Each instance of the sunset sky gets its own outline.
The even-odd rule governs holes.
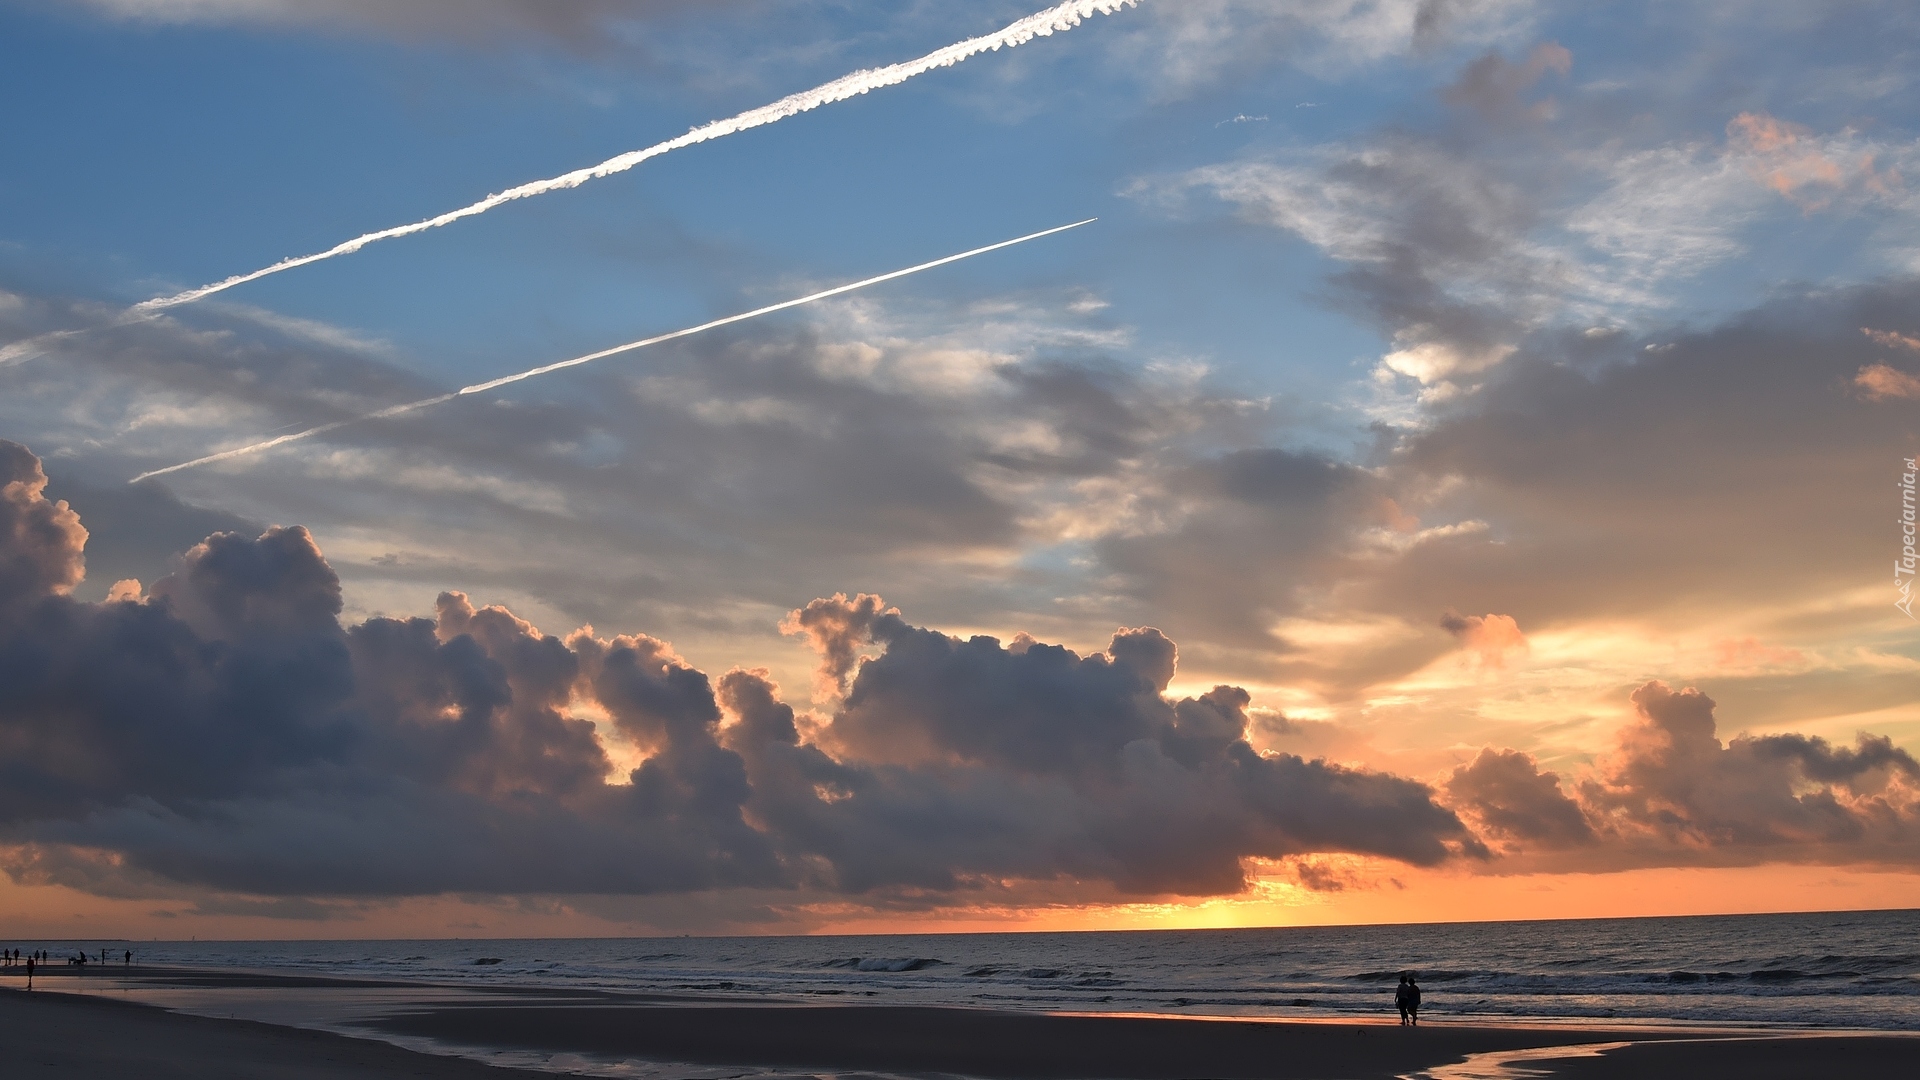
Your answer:
[[[1920,907],[1920,624],[1910,612],[1920,373],[1920,9],[1903,1],[1079,0],[995,49],[478,215],[164,308],[138,306],[647,147],[860,70],[910,61],[1040,12],[1043,0],[0,0],[0,919],[15,935],[295,938],[1117,928]],[[1094,216],[1094,224],[795,309],[130,485],[140,475]]]

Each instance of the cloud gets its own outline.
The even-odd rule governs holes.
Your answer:
[[[0,829],[22,880],[100,881],[99,889],[208,888],[247,897],[337,898],[516,892],[654,895],[717,889],[796,889],[857,896],[915,889],[949,893],[987,882],[1073,883],[1135,895],[1234,893],[1247,887],[1245,860],[1349,852],[1429,866],[1484,849],[1421,782],[1250,748],[1247,692],[1224,685],[1196,697],[1168,698],[1178,651],[1157,629],[1121,629],[1105,652],[1082,655],[1053,644],[957,638],[910,625],[875,596],[814,601],[787,622],[817,643],[825,679],[845,694],[827,717],[799,719],[764,674],[736,669],[715,682],[654,637],[549,636],[506,611],[443,594],[434,617],[341,623],[341,584],[305,528],[208,536],[144,595],[94,604],[71,599],[86,535],[71,511],[44,500],[39,461],[18,444],[0,443],[10,470],[3,554],[9,588],[0,621],[0,737],[9,748],[0,785]],[[616,770],[607,749],[614,742],[637,750],[638,765]]]
[[[1860,732],[1852,748],[1801,734],[1740,735],[1724,743],[1717,737],[1714,700],[1696,689],[1677,690],[1656,679],[1632,691],[1635,719],[1617,732],[1617,749],[1565,789],[1558,773],[1540,771],[1532,755],[1489,748],[1455,770],[1446,788],[1450,802],[1515,852],[1562,853],[1546,862],[1523,860],[1523,865],[1568,870],[1620,869],[1630,866],[1747,865],[1767,861],[1920,866],[1920,763],[1886,737]]]
[[[1181,205],[1188,192],[1204,191],[1235,207],[1245,219],[1299,236],[1337,262],[1335,303],[1354,309],[1389,335],[1394,346],[1385,362],[1390,369],[1429,385],[1486,371],[1511,354],[1520,333],[1562,307],[1578,285],[1570,266],[1531,236],[1541,213],[1538,194],[1439,142],[1409,133],[1382,134],[1364,145],[1324,147],[1291,162],[1253,161],[1201,167],[1174,179],[1137,184],[1132,192]]]
[[[1862,366],[1852,382],[1867,400],[1876,401],[1906,398],[1920,398],[1920,378],[1883,362]],[[1920,353],[1920,340],[1894,331],[1884,331],[1862,326],[1861,333],[1877,345],[1890,349]]]
[[[186,503],[160,484],[129,487],[114,478],[99,487],[64,476],[50,480],[46,493],[50,501],[66,500],[85,521],[88,535],[84,551],[88,578],[75,594],[98,600],[98,590],[115,582],[130,580],[152,582],[168,573],[181,553],[215,532],[237,532],[255,536],[265,531],[265,525],[237,515]]]
[[[1455,83],[1442,91],[1442,98],[1450,104],[1474,108],[1491,120],[1504,120],[1515,117],[1539,120],[1552,119],[1555,110],[1553,100],[1525,101],[1525,95],[1550,71],[1564,78],[1572,72],[1573,54],[1555,41],[1534,46],[1524,62],[1515,65],[1496,51],[1490,51],[1467,66]]]
[[[807,323],[734,329],[599,370],[589,368],[486,402],[475,396],[406,419],[355,427],[305,455],[263,455],[243,470],[209,469],[168,478],[183,503],[228,511],[202,531],[246,531],[245,522],[304,521],[329,538],[328,553],[364,610],[416,610],[444,588],[484,589],[549,623],[645,626],[687,648],[761,649],[796,595],[827,596],[854,585],[908,595],[941,617],[976,626],[988,606],[1040,612],[1030,629],[1060,633],[1046,599],[1076,588],[1072,563],[1022,570],[1012,560],[1024,544],[1075,546],[1126,521],[1138,494],[1192,448],[1239,440],[1266,423],[1263,404],[1219,394],[1206,379],[1128,370],[1112,357],[1115,334],[1077,290],[1040,291],[1015,304],[998,299],[924,312],[842,300],[814,309]],[[67,497],[98,502],[97,487],[219,447],[377,410],[437,392],[394,361],[337,352],[308,338],[284,341],[256,323],[226,324],[212,308],[122,328],[107,313],[53,303],[42,321],[17,325],[25,335],[69,319],[90,329],[46,361],[8,369],[9,434],[60,451]],[[139,566],[112,562],[113,577],[157,578],[171,554],[147,543]],[[808,680],[797,661],[782,680],[801,688]],[[174,553],[197,539],[173,524]]]
[[[1868,400],[1879,401],[1893,399],[1920,399],[1920,378],[1882,363],[1863,366],[1854,378],[1854,383]]]
[[[1486,748],[1470,763],[1455,769],[1445,788],[1452,804],[1470,812],[1489,836],[1515,842],[1523,848],[1550,850],[1591,846],[1598,840],[1578,804],[1563,792],[1558,774],[1539,771],[1533,758],[1517,751]]]
[[[1602,764],[1598,777],[1581,784],[1581,797],[1595,821],[1614,843],[1646,848],[1683,861],[1687,852],[1707,859],[1715,849],[1743,851],[1755,861],[1774,848],[1799,849],[1788,857],[1829,861],[1882,860],[1920,864],[1920,762],[1885,738],[1861,733],[1854,748],[1834,747],[1822,739],[1796,735],[1739,736],[1724,745],[1717,737],[1713,700],[1694,688],[1678,691],[1655,680],[1632,693],[1637,719],[1622,732],[1619,753]]]
[[[0,610],[42,594],[65,595],[85,576],[81,552],[88,534],[66,501],[50,502],[43,496],[47,481],[39,460],[18,444],[0,441]]]
[[[1526,652],[1528,644],[1515,619],[1508,615],[1464,616],[1450,611],[1441,619],[1440,626],[1461,642],[1463,647],[1475,655],[1483,665],[1495,668],[1505,666],[1507,654],[1511,651]]]
[[[1742,159],[1746,170],[1756,181],[1807,211],[1824,209],[1849,190],[1872,196],[1888,197],[1904,183],[1897,168],[1881,169],[1876,160],[1885,156],[1885,149],[1862,141],[1851,130],[1826,138],[1816,136],[1809,128],[1762,113],[1742,113],[1727,124],[1728,152]]]
[[[60,0],[70,6],[89,9],[114,18],[158,24],[232,24],[318,28],[397,36],[409,39],[450,39],[460,41],[502,41],[537,36],[575,45],[589,44],[606,32],[610,24],[639,22],[712,5],[685,0],[408,0],[402,4],[381,0]]]
[[[1920,339],[1890,331],[1882,331],[1869,328],[1862,328],[1862,333],[1877,344],[1887,347],[1916,352],[1920,352]]]
[[[1485,45],[1525,31],[1537,6],[1530,0],[1183,0],[1179,3],[1152,5],[1153,29],[1133,35],[1121,52],[1131,63],[1154,73],[1164,95],[1181,96],[1212,85],[1231,75],[1271,65],[1279,56],[1325,79],[1386,60],[1449,45]]]
[[[1572,328],[1648,328],[1696,298],[1686,284],[1727,270],[1738,256],[1794,243],[1795,219],[1824,213],[1832,229],[1857,216],[1872,258],[1839,271],[1853,277],[1913,263],[1913,202],[1901,178],[1920,161],[1920,144],[1850,128],[1823,134],[1755,110],[1713,120],[1712,134],[1652,126],[1622,128],[1620,92],[1601,81],[1545,94],[1543,84],[1571,73],[1574,56],[1558,43],[1543,42],[1516,59],[1497,49],[1467,63],[1437,94],[1450,108],[1427,120],[1397,121],[1374,132],[1138,180],[1125,191],[1174,212],[1199,213],[1207,196],[1247,220],[1299,238],[1332,261],[1325,300],[1372,323],[1388,341],[1375,372],[1383,416],[1405,423],[1479,385],[1533,336]],[[1650,87],[1636,106],[1656,113],[1670,106]]]
[[[1571,333],[1533,335],[1470,395],[1429,409],[1420,427],[1379,430],[1353,462],[1306,450],[1247,449],[1207,455],[1135,488],[1134,528],[1098,539],[1102,588],[1136,599],[1193,665],[1321,697],[1329,709],[1403,691],[1394,686],[1463,644],[1519,673],[1539,663],[1586,665],[1607,661],[1572,644],[1584,632],[1697,638],[1704,654],[1715,641],[1764,638],[1806,658],[1799,668],[1850,672],[1818,691],[1830,709],[1843,700],[1893,705],[1861,656],[1821,648],[1802,620],[1843,602],[1863,634],[1879,619],[1850,598],[1869,581],[1859,569],[1884,563],[1885,543],[1856,523],[1885,517],[1890,449],[1912,445],[1902,410],[1859,400],[1853,377],[1881,352],[1858,328],[1920,318],[1910,282],[1896,278],[1882,285],[1787,295],[1719,325],[1651,338]],[[1433,632],[1434,612],[1464,612],[1451,639]],[[1782,518],[1776,508],[1787,493],[1810,512]],[[1718,535],[1744,538],[1728,546],[1700,540]],[[1606,679],[1646,677],[1644,666]]]

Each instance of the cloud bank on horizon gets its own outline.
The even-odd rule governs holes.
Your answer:
[[[1795,734],[1718,740],[1711,699],[1651,681],[1632,695],[1640,720],[1621,733],[1618,755],[1570,788],[1524,753],[1488,747],[1439,790],[1413,779],[1250,747],[1247,691],[1226,684],[1196,696],[1170,697],[1178,650],[1158,629],[1119,629],[1104,652],[1085,655],[1023,636],[1009,643],[915,627],[873,595],[813,600],[783,624],[817,650],[828,712],[799,715],[762,671],[735,668],[714,679],[647,635],[552,637],[504,610],[443,593],[435,617],[341,623],[341,584],[304,528],[210,535],[149,589],[127,579],[96,604],[70,597],[84,578],[85,525],[66,503],[47,500],[41,463],[24,446],[0,441],[0,735],[7,746],[0,824],[6,871],[17,880],[127,896],[196,888],[247,897],[356,899],[452,893],[650,895],[746,889],[937,904],[1063,882],[1117,897],[1237,894],[1249,886],[1247,862],[1347,852],[1419,866],[1498,861],[1485,840],[1583,869],[1800,860],[1920,866],[1920,762],[1885,738],[1862,735],[1851,749]],[[615,746],[644,758],[636,767],[614,767]]]

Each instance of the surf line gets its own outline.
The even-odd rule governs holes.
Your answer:
[[[475,384],[448,393],[317,426],[139,474],[128,482],[133,485],[145,480],[266,451],[345,428],[350,425],[396,417],[533,378],[835,297],[1088,225],[1099,219],[1091,218],[1014,238],[756,309]]]
[[[228,289],[281,272],[358,251],[372,243],[418,233],[484,213],[512,201],[581,186],[589,181],[627,171],[647,160],[689,146],[772,123],[903,82],[936,69],[954,66],[980,53],[1019,46],[1038,38],[1071,30],[1097,14],[1113,14],[1142,0],[1070,0],[1016,21],[998,31],[946,46],[917,59],[875,69],[864,69],[724,120],[714,121],[675,138],[616,156],[593,166],[507,189],[461,208],[415,222],[364,234],[315,254],[287,258],[269,266],[169,296],[152,298],[135,306],[135,311],[152,311],[192,303]]]

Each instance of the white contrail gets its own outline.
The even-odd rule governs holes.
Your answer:
[[[151,299],[136,306],[136,310],[153,310],[191,303],[233,287],[297,267],[352,253],[378,241],[414,234],[486,212],[508,202],[579,186],[589,181],[627,171],[649,159],[682,148],[760,126],[902,82],[935,69],[954,65],[982,52],[1020,45],[1042,36],[1069,30],[1097,13],[1108,15],[1142,0],[1071,0],[1012,23],[998,32],[956,43],[915,60],[882,68],[862,70],[728,119],[717,121],[651,147],[622,154],[591,167],[511,188],[459,209],[413,223],[365,234],[316,254],[288,258],[264,268],[170,296]]]
[[[131,483],[260,452],[327,433],[357,423],[390,418],[543,375],[784,310],[805,305],[1087,225],[1098,219],[1092,218],[1030,234],[727,317],[461,388],[457,391],[391,407],[366,415],[337,421],[140,474]]]

